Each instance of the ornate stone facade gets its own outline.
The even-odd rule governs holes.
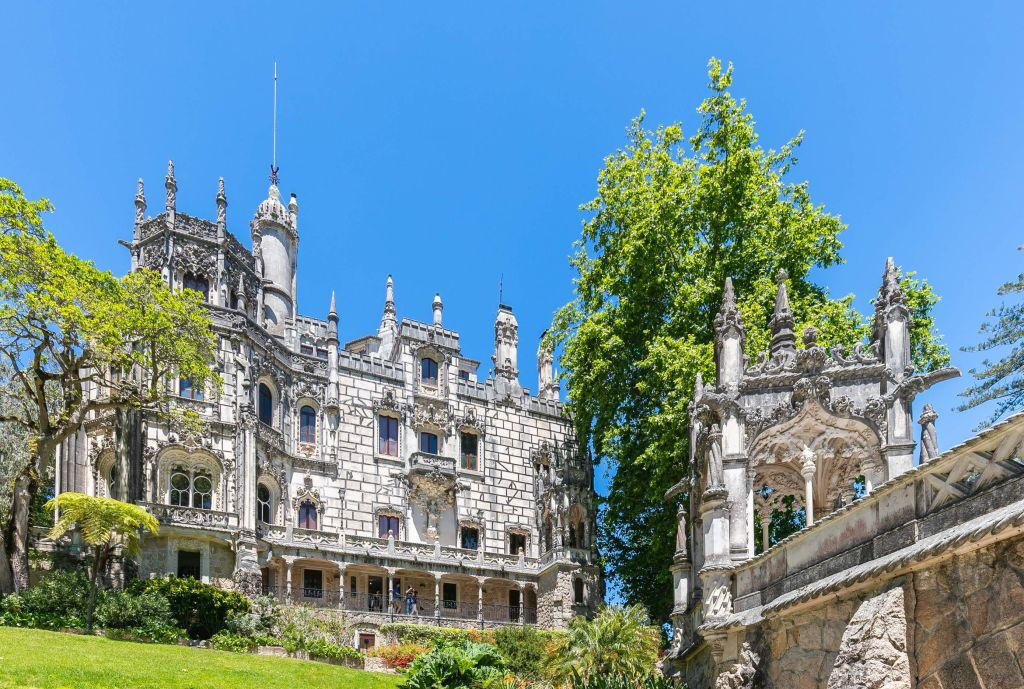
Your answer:
[[[574,615],[593,613],[603,595],[594,546],[595,522],[592,465],[577,445],[559,398],[550,355],[540,358],[537,396],[522,387],[517,374],[518,324],[511,308],[501,304],[495,320],[494,374],[480,375],[479,363],[462,355],[458,332],[443,326],[441,296],[433,298],[431,323],[398,318],[392,278],[388,276],[381,322],[375,333],[341,344],[339,316],[333,294],[326,320],[298,314],[296,288],[299,204],[293,195],[286,207],[274,184],[250,221],[251,252],[227,230],[225,184],[218,183],[215,222],[189,216],[176,209],[177,182],[169,165],[164,212],[148,219],[142,181],[135,198],[135,231],[129,246],[133,268],[157,269],[174,289],[189,287],[205,293],[218,341],[215,369],[224,381],[220,390],[195,390],[185,381],[166,381],[175,403],[196,410],[207,423],[203,437],[186,439],[170,422],[142,415],[130,426],[111,415],[95,417],[63,449],[58,489],[109,495],[146,505],[163,523],[159,537],[145,539],[139,574],[192,573],[207,581],[253,593],[262,588],[283,598],[339,608],[369,624],[398,616],[437,623],[476,625],[517,623],[561,627]],[[418,589],[415,603],[405,600],[408,588]]]
[[[729,282],[716,324],[716,385],[698,383],[691,420],[692,478],[674,488],[667,497],[687,496],[680,508],[674,574],[673,644],[663,668],[686,679],[691,689],[777,687],[801,689],[1024,686],[1024,649],[1018,640],[1024,627],[1024,499],[1024,415],[1017,415],[940,455],[937,445],[934,410],[926,404],[921,414],[921,458],[915,467],[911,417],[914,397],[934,383],[959,375],[954,368],[919,374],[910,366],[909,315],[892,259],[886,263],[870,344],[849,351],[820,347],[813,327],[802,333],[803,347],[797,348],[784,274],[780,275],[769,351],[750,366],[743,354],[744,329]],[[781,514],[789,503],[805,518],[806,527],[777,543],[770,537],[771,521]]]

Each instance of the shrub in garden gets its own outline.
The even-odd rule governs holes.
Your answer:
[[[38,583],[19,594],[8,595],[0,599],[0,624],[7,626],[30,627],[53,629],[84,626],[89,583],[86,574],[78,570],[68,571],[61,570],[52,572],[42,577]]]
[[[225,627],[229,616],[249,613],[250,603],[242,594],[205,584],[191,577],[181,578],[171,577],[140,580],[132,582],[128,589],[130,593],[156,592],[162,595],[169,601],[171,614],[178,626],[184,629],[191,639],[208,639]]]
[[[280,608],[274,598],[270,596],[258,596],[252,603],[251,611],[244,613],[237,613],[230,615],[225,625],[225,630],[247,637],[264,637],[272,635],[280,619]]]
[[[542,677],[547,648],[551,636],[529,627],[513,626],[498,628],[493,634],[495,645],[498,649],[506,666],[512,669],[519,678],[526,680],[536,680]]]
[[[308,640],[305,645],[305,649],[312,657],[338,661],[347,660],[356,660],[362,658],[362,654],[357,650],[347,645],[340,645],[332,643],[321,638]]]
[[[298,649],[309,649],[309,645],[319,639],[342,647],[352,637],[350,629],[342,617],[331,611],[302,606],[284,606],[279,609],[279,613],[272,635],[281,640],[281,645],[291,652]]]
[[[400,644],[396,645],[385,645],[375,647],[369,654],[380,659],[389,667],[395,669],[403,669],[409,666],[416,658],[429,652],[429,648],[423,645],[409,644]]]
[[[412,644],[426,646],[431,646],[444,642],[452,642],[471,641],[481,643],[493,643],[493,634],[490,630],[485,631],[448,627],[437,627],[420,624],[398,623],[387,623],[380,626],[380,632],[386,636],[393,637],[401,644]]]
[[[107,629],[123,629],[137,627],[174,627],[174,619],[171,614],[169,601],[163,595],[150,591],[143,592],[136,595],[122,591],[113,591],[103,595],[96,609],[96,620],[100,627]]]
[[[652,626],[643,607],[636,605],[627,607],[603,607],[592,621],[578,616],[569,622],[567,633],[549,650],[546,668],[555,680],[567,681],[574,676],[588,680],[593,676],[624,675],[640,681],[654,674],[661,640],[660,630]]]
[[[462,641],[454,643],[448,642],[439,643],[433,650],[415,659],[407,669],[408,677],[404,685],[404,689],[435,689],[440,686],[446,689],[481,689],[501,682],[504,677],[505,666],[496,647],[489,644]]]
[[[574,676],[566,683],[565,689],[686,689],[686,685],[677,685],[659,674],[655,674],[642,678],[638,678],[627,674],[617,673],[609,674],[593,674],[585,678]]]
[[[211,645],[218,650],[240,653],[249,653],[253,651],[258,644],[256,639],[250,636],[245,636],[225,629],[218,632],[210,638]]]

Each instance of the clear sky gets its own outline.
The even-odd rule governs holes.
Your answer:
[[[628,121],[645,107],[650,125],[678,121],[692,134],[710,55],[736,64],[735,95],[747,97],[765,146],[778,146],[801,128],[807,132],[794,177],[809,180],[813,199],[843,216],[846,264],[819,276],[838,295],[855,292],[859,308],[868,311],[887,256],[928,278],[942,296],[936,315],[956,364],[965,372],[979,359],[958,349],[974,341],[983,314],[997,303],[996,287],[1021,272],[1021,215],[1024,12],[1020,3],[693,3],[677,2],[478,3],[9,3],[4,10],[4,103],[0,113],[0,174],[17,180],[31,197],[47,195],[58,208],[50,224],[66,247],[118,273],[127,270],[128,254],[115,240],[131,238],[135,179],[144,177],[152,214],[163,206],[163,178],[168,158],[176,160],[179,210],[213,218],[217,177],[226,179],[229,228],[248,244],[248,222],[266,190],[271,151],[272,63],[279,62],[278,156],[282,193],[298,193],[300,241],[298,300],[302,313],[325,317],[331,290],[337,290],[343,340],[373,332],[380,318],[386,274],[394,273],[399,314],[428,321],[435,290],[443,296],[445,324],[461,331],[465,355],[489,364],[499,281],[519,318],[521,380],[535,389],[535,345],[555,309],[571,297],[573,277],[566,260],[582,223],[578,205],[592,197],[602,158],[623,144]],[[965,378],[925,393],[939,412],[938,433],[942,448],[967,437],[986,411],[952,412]]]

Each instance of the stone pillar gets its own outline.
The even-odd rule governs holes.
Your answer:
[[[519,616],[519,623],[525,626],[526,622],[525,607],[525,584],[522,582],[517,582],[517,586],[519,591],[519,608],[518,612]]]
[[[755,529],[754,520],[755,509],[754,504],[754,485],[755,473],[753,468],[748,466],[746,470],[747,474],[747,503],[746,508],[747,522],[746,526],[747,536],[747,557],[750,558],[755,555],[754,532]]]
[[[389,568],[387,571],[387,590],[386,595],[384,598],[388,614],[393,614],[393,582],[394,570]]]
[[[772,521],[770,510],[767,506],[765,511],[762,515],[761,525],[762,533],[762,552],[766,551],[770,546],[770,532]]]
[[[814,506],[813,481],[816,469],[814,458],[814,454],[806,445],[802,455],[803,459],[800,471],[805,481],[805,500],[806,524],[809,528],[814,522]]]
[[[285,600],[288,602],[292,602],[293,589],[292,585],[293,577],[293,567],[295,559],[294,557],[285,557],[284,561],[286,569],[286,581]]]
[[[338,605],[339,609],[344,609],[344,606],[346,585],[345,577],[346,565],[342,563],[338,563],[339,594]]]
[[[439,625],[441,615],[441,588],[442,578],[440,574],[434,574],[434,601],[435,607],[434,616]]]
[[[483,607],[484,603],[484,585],[485,577],[477,577],[478,589],[478,622],[483,623],[484,615]]]
[[[700,573],[702,583],[705,618],[717,618],[729,614],[732,609],[729,538],[729,517],[728,490],[713,486],[703,493],[701,507],[704,537],[704,564]]]

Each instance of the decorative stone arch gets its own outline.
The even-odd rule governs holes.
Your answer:
[[[110,484],[112,483],[116,457],[114,450],[110,447],[106,447],[101,449],[93,460],[94,472],[95,495],[99,497],[111,497]]]
[[[530,551],[532,535],[532,530],[528,525],[518,524],[511,524],[506,527],[504,537],[504,552],[517,555],[518,552],[513,553],[511,547],[511,537],[514,535],[521,535],[525,537],[524,546],[523,550],[525,555],[529,555]]]
[[[293,436],[298,453],[304,456],[312,456],[316,454],[316,450],[321,444],[321,436],[325,422],[323,405],[319,398],[306,394],[296,395],[292,410],[295,417]],[[309,407],[313,409],[315,418],[314,433],[314,439],[312,443],[306,442],[301,439],[301,412],[304,407]]]
[[[464,431],[473,433],[477,435],[482,439],[486,434],[486,421],[484,415],[480,412],[472,405],[467,405],[463,414],[457,418],[455,424],[456,430],[460,432]]]
[[[189,447],[181,444],[172,444],[162,447],[155,457],[157,472],[157,502],[169,505],[170,477],[176,468],[181,468],[191,476],[201,470],[209,474],[213,488],[212,492],[211,509],[215,511],[224,511],[225,499],[225,475],[223,458],[210,449]]]
[[[326,505],[320,494],[319,490],[313,488],[313,484],[312,477],[307,474],[303,480],[303,486],[291,500],[294,515],[299,515],[300,506],[304,503],[309,503],[313,505],[318,515],[317,522],[318,530],[323,530],[323,519],[326,508]]]
[[[257,379],[253,388],[254,402],[256,413],[256,418],[262,422],[260,415],[260,385],[266,385],[271,394],[271,420],[270,427],[283,430],[283,386],[282,382],[268,372],[263,372]]]
[[[457,524],[457,543],[461,548],[461,529],[466,528],[475,529],[477,532],[477,540],[478,550],[483,551],[485,533],[484,520],[481,516],[464,515],[459,518]]]
[[[403,509],[397,507],[386,505],[379,505],[374,509],[373,516],[374,521],[371,533],[375,533],[379,535],[378,529],[381,517],[392,517],[397,518],[399,526],[399,532],[394,534],[395,540],[403,540],[402,537],[403,530],[407,531],[408,527]]]
[[[571,547],[582,548],[588,548],[590,539],[587,516],[588,512],[581,502],[575,500],[570,507],[567,514],[566,531],[568,545]]]
[[[421,376],[421,363],[424,358],[429,358],[437,362],[438,372],[437,386],[434,390],[439,397],[447,398],[447,384],[448,372],[452,359],[448,352],[432,343],[425,343],[413,349],[414,361],[414,374],[415,390],[431,391],[432,386],[424,385]]]
[[[282,525],[285,523],[286,515],[285,505],[286,501],[281,485],[273,474],[267,473],[261,473],[256,480],[257,494],[260,486],[265,486],[269,492],[270,496],[271,514],[271,522],[265,522],[274,525]]]

